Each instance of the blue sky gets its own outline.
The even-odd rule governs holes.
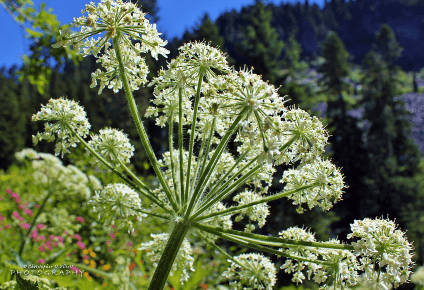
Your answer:
[[[160,20],[157,24],[158,31],[163,32],[166,39],[170,40],[176,36],[180,37],[186,29],[192,28],[199,21],[206,11],[214,22],[221,13],[235,9],[240,12],[241,7],[254,4],[254,0],[209,0],[205,1],[201,0],[157,0]],[[5,66],[9,67],[15,64],[20,65],[22,62],[20,56],[28,52],[28,48],[31,42],[24,37],[25,31],[17,25],[7,12],[0,6],[0,38],[2,41],[0,48],[0,67]],[[68,23],[72,21],[73,17],[79,17],[83,8],[90,0],[33,0],[38,9],[40,6],[41,2],[45,2],[47,6],[53,8],[54,12],[62,23]],[[262,0],[266,3],[273,3],[277,5],[281,3],[291,3],[304,2],[304,0]],[[316,3],[322,7],[325,0],[309,0],[310,4]],[[99,2],[96,0],[91,0],[94,2]]]

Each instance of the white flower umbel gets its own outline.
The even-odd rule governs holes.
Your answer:
[[[126,219],[134,215],[139,221],[147,215],[141,212],[141,201],[138,194],[128,186],[124,184],[117,183],[108,185],[102,190],[97,192],[90,202],[93,206],[94,211],[98,213],[100,217],[104,213],[109,219],[109,224],[114,224],[117,217],[123,217],[125,222],[127,222],[126,226],[128,226],[130,232],[134,230],[131,222]]]
[[[246,226],[245,231],[248,232],[252,232],[256,227],[250,222],[254,221],[257,221],[260,228],[264,226],[266,222],[266,218],[269,214],[269,207],[265,202],[264,204],[260,204],[247,208],[240,212],[240,213],[235,219],[236,222],[240,221],[245,217],[243,216],[248,216],[249,222]],[[244,190],[246,191],[240,193],[236,195],[233,199],[235,201],[240,205],[246,204],[260,199],[261,197],[260,195],[248,190]]]
[[[302,204],[306,203],[310,209],[316,206],[320,206],[324,210],[330,209],[334,203],[341,199],[343,192],[343,188],[345,187],[342,174],[338,168],[328,160],[322,160],[319,158],[313,163],[306,164],[300,167],[300,169],[290,169],[284,172],[283,178],[279,181],[282,183],[286,183],[284,191],[288,191],[303,187],[307,187],[306,188],[295,193],[288,195],[288,198],[292,199],[294,204],[299,206],[297,210],[300,214],[304,211]]]
[[[405,237],[405,233],[398,229],[396,224],[392,221],[378,218],[374,219],[365,218],[364,220],[355,220],[351,227],[352,233],[347,236],[349,239],[354,238],[360,238],[357,242],[352,243],[355,249],[356,253],[361,255],[360,261],[365,270],[365,281],[368,287],[375,286],[381,289],[386,289],[390,284],[394,283],[395,288],[402,284],[407,282],[412,269],[412,246]]]
[[[59,140],[56,143],[55,155],[59,155],[61,152],[62,158],[65,153],[71,152],[67,148],[71,147],[76,147],[76,143],[79,142],[78,138],[72,134],[71,129],[75,131],[79,136],[84,137],[88,134],[91,126],[86,117],[86,113],[83,108],[74,101],[63,98],[58,99],[50,99],[47,105],[42,107],[41,111],[32,116],[32,121],[36,121],[40,120],[56,122],[52,124],[45,122],[45,132],[43,133],[38,132],[36,136],[33,136],[33,141],[35,146],[40,141],[44,139],[50,142],[55,141],[55,134],[57,134]]]
[[[244,254],[234,257],[234,261],[228,260],[231,264],[228,270],[223,273],[223,277],[236,281],[230,282],[231,289],[250,290],[256,289],[260,290],[264,289],[268,290],[272,290],[276,282],[276,270],[274,264],[270,260],[270,259],[260,254],[249,253],[251,254]]]
[[[318,118],[300,109],[291,108],[284,113],[282,122],[278,122],[279,127],[276,131],[280,133],[281,141],[284,144],[292,140],[281,154],[276,155],[276,164],[289,164],[301,160],[305,163],[311,162],[318,157],[324,152],[324,148],[327,144],[328,138],[328,134],[321,122]]]
[[[134,146],[129,142],[128,135],[119,130],[108,128],[100,130],[100,134],[91,136],[92,140],[87,143],[104,158],[116,166],[120,166],[120,163],[126,164],[130,162],[130,159],[133,155],[134,150]]]
[[[58,42],[53,45],[53,47],[68,46],[73,45],[76,51],[85,56],[91,53],[96,57],[103,47],[107,49],[110,45],[109,40],[118,37],[120,42],[130,49],[134,50],[137,54],[144,53],[151,51],[152,56],[157,59],[158,53],[166,57],[169,51],[162,47],[168,43],[160,38],[155,25],[150,25],[143,12],[134,4],[129,2],[107,0],[102,0],[97,6],[92,2],[86,5],[86,7],[82,12],[83,14],[87,13],[87,16],[82,16],[78,18],[74,18],[72,25],[81,28],[80,32],[71,33],[70,29],[60,31],[61,36],[58,38]],[[132,43],[131,39],[138,41],[136,44]],[[98,39],[93,37],[99,35]]]
[[[101,64],[105,71],[99,69],[91,75],[92,81],[91,88],[97,86],[97,80],[100,80],[100,87],[98,93],[100,95],[105,86],[117,93],[123,86],[120,76],[119,69],[119,63],[116,57],[115,50],[109,49],[96,61]],[[141,84],[145,84],[147,81],[147,75],[149,71],[144,58],[140,57],[137,53],[126,46],[122,46],[122,61],[127,73],[128,82],[132,90],[138,90]]]
[[[172,268],[171,270],[171,274],[178,269],[176,267],[182,268],[182,272],[180,278],[181,283],[183,285],[185,281],[188,281],[189,275],[189,271],[196,271],[193,267],[194,259],[192,255],[192,249],[189,242],[185,238],[179,250]],[[169,238],[169,234],[164,233],[160,234],[150,234],[153,240],[147,243],[143,243],[139,249],[140,250],[147,251],[147,255],[153,263],[154,267],[156,267],[162,255],[166,245]]]
[[[315,264],[311,261],[317,260],[318,256],[317,250],[314,248],[309,248],[302,246],[294,246],[287,249],[280,249],[291,256],[296,257],[304,258],[310,260],[311,262],[306,261],[302,261],[294,259],[286,259],[285,263],[280,268],[285,270],[285,272],[289,274],[293,273],[292,281],[296,283],[302,283],[305,278],[306,278],[303,270],[307,267],[310,267],[308,276],[309,280],[312,273],[316,273],[317,270],[321,268],[321,265]],[[296,241],[315,242],[315,238],[314,234],[304,229],[293,227],[279,233],[282,238]],[[319,282],[326,280],[327,276],[323,275],[321,277]]]

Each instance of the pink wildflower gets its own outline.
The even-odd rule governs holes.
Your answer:
[[[77,273],[81,273],[81,271],[76,267],[74,266],[70,269],[73,271]]]
[[[82,223],[84,223],[84,218],[79,216],[75,218],[77,222],[78,221]]]
[[[5,225],[5,229],[9,228],[10,226],[10,224],[6,224],[8,225]]]
[[[58,241],[63,243],[63,237],[59,236],[57,236]]]
[[[30,237],[34,239],[36,239],[38,237],[38,233],[37,230],[33,230],[31,233]]]
[[[111,253],[113,251],[112,248],[110,248],[107,250]]]
[[[116,239],[116,235],[114,233],[110,233],[110,237],[113,239]]]
[[[54,247],[58,247],[58,242],[54,242]]]
[[[127,245],[130,247],[132,247],[132,243],[131,242],[127,242]]]
[[[39,236],[40,240],[45,241],[46,240],[45,236],[41,235]]]
[[[9,195],[13,192],[9,189],[5,189],[6,193],[8,193]]]
[[[45,246],[43,245],[42,245],[39,247],[39,251],[43,252],[44,254],[45,250]]]
[[[25,209],[25,213],[32,217],[33,215],[33,213],[31,209]]]
[[[45,262],[45,260],[43,259],[39,259],[38,262],[40,264],[44,264]]]
[[[77,241],[77,245],[82,249],[85,249],[85,244],[83,242],[79,241],[78,243]]]
[[[89,260],[87,259],[90,259],[90,256],[86,255],[82,258]]]
[[[15,199],[15,201],[18,205],[20,202],[20,198],[18,194],[16,193],[12,193],[10,196]]]
[[[43,224],[38,224],[37,227],[39,229],[41,229],[45,227],[45,225]]]
[[[26,223],[22,223],[24,224],[20,224],[20,225],[23,229],[28,230],[30,226],[30,224]]]
[[[74,238],[77,239],[79,241],[83,240],[82,239],[80,235],[76,234],[75,233]]]
[[[52,240],[54,240],[54,236],[53,235],[49,235],[49,239]]]
[[[0,221],[3,222],[5,218],[0,212]]]

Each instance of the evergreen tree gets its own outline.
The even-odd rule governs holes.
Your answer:
[[[17,92],[17,86],[13,78],[6,78],[5,75],[4,68],[0,72],[0,98],[0,133],[0,169],[6,169],[11,164],[14,158],[14,153],[18,150],[23,149],[25,141],[25,120],[23,115],[21,112],[21,106]],[[14,70],[12,67],[10,74],[14,74]]]
[[[276,84],[281,70],[281,62],[280,58],[284,45],[283,41],[278,40],[279,37],[275,28],[271,27],[272,11],[268,10],[262,2],[263,1],[256,0],[254,6],[249,7],[248,12],[244,15],[244,19],[247,25],[239,27],[242,36],[239,42],[236,43],[236,48],[238,55],[236,65],[241,66],[241,63],[245,63],[249,66],[253,66],[255,73],[262,75],[264,80],[268,80],[271,84]]]
[[[368,208],[369,214],[379,214],[381,208],[395,218],[408,197],[415,194],[401,189],[403,188],[412,188],[405,185],[412,182],[412,178],[417,171],[420,157],[419,149],[411,138],[411,123],[408,117],[409,113],[405,108],[404,102],[396,95],[400,94],[397,84],[396,74],[400,69],[392,63],[400,56],[401,49],[397,43],[394,33],[388,25],[382,25],[376,36],[372,51],[368,54],[364,61],[365,71],[363,82],[364,121],[368,124],[365,134],[368,161],[370,165],[366,180],[370,202],[373,206]]]
[[[345,101],[343,98],[343,92],[349,91],[350,87],[344,80],[348,75],[350,67],[348,61],[349,55],[345,48],[343,43],[335,32],[330,32],[327,37],[322,46],[322,56],[324,59],[324,63],[319,67],[318,72],[322,74],[322,78],[319,80],[319,84],[325,86],[325,92],[330,96],[336,96],[337,102],[330,98],[328,102],[327,115],[330,118],[334,118],[337,114],[342,121],[346,116],[346,106]]]

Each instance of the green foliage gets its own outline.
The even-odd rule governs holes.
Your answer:
[[[318,72],[322,74],[322,77],[318,83],[325,86],[324,92],[337,97],[337,102],[330,99],[327,102],[328,106],[327,111],[327,116],[334,118],[336,114],[341,118],[346,117],[346,105],[342,93],[347,91],[351,88],[344,80],[348,75],[350,66],[348,62],[349,55],[344,46],[341,40],[335,32],[330,32],[322,46],[322,55],[324,59],[324,63],[319,67]],[[338,109],[342,112],[337,113]]]
[[[249,25],[240,26],[241,38],[236,44],[236,49],[241,59],[237,61],[236,66],[240,66],[245,63],[249,66],[253,66],[255,73],[262,75],[263,79],[268,81],[273,84],[278,83],[278,79],[281,69],[281,61],[279,59],[284,46],[284,42],[280,40],[275,28],[271,27],[272,11],[266,8],[262,1],[256,0],[255,5],[250,7],[248,13],[244,15],[244,20]]]

